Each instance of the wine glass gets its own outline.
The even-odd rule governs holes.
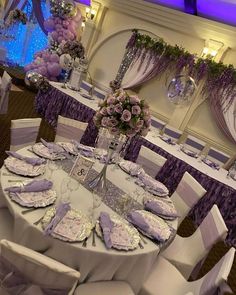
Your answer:
[[[67,182],[67,187],[68,189],[71,193],[72,195],[72,192],[78,190],[80,185],[80,183],[76,180],[70,177]]]
[[[54,171],[58,170],[59,168],[54,161],[50,160],[48,160],[47,163],[47,176],[50,181],[52,178],[52,174],[53,176]]]
[[[68,178],[64,178],[61,183],[60,188],[60,196],[61,194],[60,200],[62,203],[66,203],[70,202],[70,199],[68,187]]]

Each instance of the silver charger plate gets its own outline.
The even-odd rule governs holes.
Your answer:
[[[5,167],[10,171],[14,173],[19,175],[26,176],[35,177],[44,174],[46,168],[46,164],[36,165],[34,166],[28,163],[27,163],[23,160],[18,159],[11,156],[4,160]]]
[[[49,149],[41,143],[37,143],[32,146],[32,151],[37,155],[44,158],[51,160],[61,160],[66,158],[65,156],[58,154],[54,153],[50,153]]]
[[[62,219],[55,228],[54,231],[57,230],[58,225],[59,226],[63,226],[63,222],[65,222],[67,217],[71,222],[71,220],[75,222],[79,222],[80,227],[78,232],[76,232],[75,236],[72,238],[67,235],[65,235],[54,232],[50,235],[55,238],[68,242],[80,242],[89,237],[91,233],[93,226],[87,216],[86,216],[80,211],[76,209],[70,209],[72,210],[68,211],[64,218],[62,218]],[[47,210],[41,222],[43,229],[47,228],[46,227],[51,221],[54,217],[56,213],[56,208],[54,207],[48,210]],[[75,229],[76,231],[76,226]]]
[[[9,195],[11,199],[22,206],[27,207],[32,207],[36,208],[41,207],[45,207],[50,205],[54,203],[57,197],[56,195],[56,191],[49,189],[51,190],[48,190],[40,192],[30,192],[14,193],[10,193]]]
[[[125,231],[128,235],[130,238],[130,244],[113,244],[112,247],[118,250],[123,250],[127,251],[136,249],[138,247],[140,240],[140,236],[136,228],[125,220],[119,216],[111,215],[110,217],[112,221],[113,223],[114,221],[114,226],[118,226],[121,227],[121,230]],[[98,222],[97,220],[95,229],[98,236],[103,240],[103,236],[99,221]]]

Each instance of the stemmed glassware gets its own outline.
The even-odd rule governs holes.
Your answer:
[[[59,169],[58,165],[56,165],[55,161],[49,160],[47,162],[47,176],[50,181],[52,178],[53,173],[57,170]]]

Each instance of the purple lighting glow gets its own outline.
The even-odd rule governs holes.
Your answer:
[[[148,2],[154,3],[165,6],[179,10],[184,11],[185,7],[184,2],[184,0],[145,0]]]
[[[87,6],[91,6],[91,0],[78,0],[74,1],[77,2],[83,4]]]

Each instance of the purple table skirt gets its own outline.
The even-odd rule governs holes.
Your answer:
[[[164,150],[143,138],[137,139],[133,138],[130,145],[127,149],[126,158],[135,162],[138,156],[141,146],[144,145],[167,159],[165,164],[156,176],[156,179],[165,184],[169,190],[171,195],[174,192],[183,175],[187,171],[208,191],[205,195],[192,209],[189,214],[189,216],[193,221],[196,227],[200,224],[210,210],[213,204],[217,204],[226,224],[228,228],[228,234],[226,239],[226,243],[231,246],[236,246],[236,190],[204,174],[183,161],[175,157]]]
[[[51,86],[48,92],[44,93],[40,91],[38,93],[35,100],[35,107],[37,112],[43,117],[44,117],[47,122],[54,127],[56,127],[58,115],[89,123],[87,128],[81,140],[81,143],[92,146],[94,145],[98,132],[97,128],[95,126],[93,121],[93,117],[95,113],[95,111],[87,106],[81,103],[72,97]]]

